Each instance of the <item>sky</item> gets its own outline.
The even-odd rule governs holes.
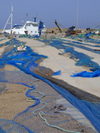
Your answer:
[[[55,20],[56,19],[59,25],[63,28],[67,28],[73,26],[80,28],[91,28],[95,25],[99,23],[100,23],[100,0],[0,0],[0,29],[3,29],[4,25],[5,25],[8,18],[11,12],[11,6],[12,4],[14,9],[13,12],[13,25],[16,24],[23,24],[27,21],[25,20],[32,21],[33,21],[33,17],[37,17],[37,21],[43,21],[46,27],[50,28],[52,27],[56,27],[55,22],[54,24]],[[77,12],[77,8],[78,10],[78,15]]]

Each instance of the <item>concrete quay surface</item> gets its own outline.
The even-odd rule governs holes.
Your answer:
[[[68,83],[69,84],[78,88],[94,95],[98,97],[100,97],[100,77],[90,78],[75,77],[71,77],[72,74],[75,73],[88,70],[86,68],[81,66],[77,66],[75,65],[75,61],[66,56],[58,55],[62,52],[52,46],[46,45],[45,44],[45,43],[32,39],[23,38],[19,38],[20,41],[22,41],[26,42],[26,45],[31,47],[33,50],[39,54],[45,55],[49,57],[48,58],[42,61],[40,65],[51,69],[56,72],[56,71],[61,70],[61,75],[57,76],[53,76],[56,78],[61,79]],[[93,61],[98,62],[96,63],[100,64],[100,55],[95,53],[93,53],[89,51],[84,50],[80,48],[74,47],[76,51],[84,53],[92,57],[93,57]],[[67,40],[66,38],[66,40],[65,43]]]

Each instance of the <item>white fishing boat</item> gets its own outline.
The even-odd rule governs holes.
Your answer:
[[[31,36],[35,35],[39,36],[38,26],[38,22],[26,21],[25,25],[24,26],[20,25],[14,25],[12,29],[13,30],[9,29],[3,30],[3,33],[13,34],[24,35],[24,34],[31,35]]]
[[[15,26],[11,29],[5,29],[4,28],[3,33],[14,34],[26,34],[27,30],[21,25],[13,25]]]
[[[33,36],[37,36],[41,35],[45,30],[46,33],[45,24],[44,26],[43,22],[39,21],[41,22],[36,22],[36,17],[34,17],[34,22],[30,21],[26,21],[26,22],[23,26],[21,25],[14,25],[12,28],[13,22],[12,23],[13,17],[12,19],[13,15],[13,6],[11,12],[11,13],[6,23],[6,24],[3,29],[3,33],[6,33],[7,36],[7,34],[16,35],[14,36],[19,35],[25,35],[25,34]],[[6,29],[6,27],[10,19],[11,19],[10,25],[11,23],[11,29]]]

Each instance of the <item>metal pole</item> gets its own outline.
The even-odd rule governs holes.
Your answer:
[[[11,33],[12,35],[12,31],[13,19],[13,7],[12,5],[11,14]]]
[[[77,30],[79,28],[78,25],[78,0],[77,1]]]
[[[4,31],[8,23],[11,16],[11,13],[3,29],[3,31]]]

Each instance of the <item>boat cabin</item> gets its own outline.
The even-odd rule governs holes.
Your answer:
[[[39,36],[39,26],[38,22],[26,21],[25,25],[24,26],[25,30],[26,28],[27,34],[33,36],[31,35],[35,35]]]

